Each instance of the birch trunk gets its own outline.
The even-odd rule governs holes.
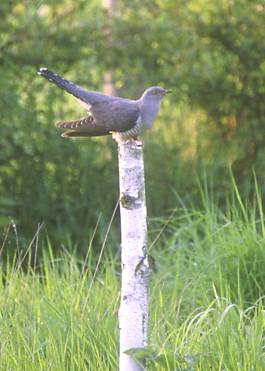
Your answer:
[[[137,371],[145,369],[123,352],[129,349],[145,347],[147,344],[148,300],[148,282],[149,268],[147,254],[147,213],[145,199],[144,165],[143,158],[143,146],[142,142],[132,140],[125,143],[119,142],[120,209],[121,221],[121,256],[122,272],[121,299],[119,313],[120,343],[120,371]]]

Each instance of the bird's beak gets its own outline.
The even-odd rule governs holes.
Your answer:
[[[169,93],[172,93],[172,90],[164,90],[166,91],[162,94],[165,95]]]

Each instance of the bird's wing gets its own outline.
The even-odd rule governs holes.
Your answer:
[[[140,114],[140,109],[137,102],[135,101],[119,98],[114,98],[113,100],[106,102],[99,102],[95,104],[91,107],[90,111],[94,118],[96,124],[102,125],[107,128],[109,132],[123,132],[133,128],[139,118]]]
[[[90,109],[89,116],[80,120],[60,122],[56,124],[57,127],[65,129],[71,129],[71,131],[64,134],[64,136],[100,136],[109,134],[112,132],[123,132],[132,128],[136,123],[140,115],[140,110],[136,102],[120,98],[116,98],[110,102],[102,102],[94,104]]]
[[[38,74],[56,85],[60,88],[66,91],[74,96],[79,100],[84,103],[87,109],[92,105],[98,102],[102,102],[111,100],[114,98],[98,92],[86,90],[79,86],[65,79],[54,72],[50,71],[46,68],[40,68]]]

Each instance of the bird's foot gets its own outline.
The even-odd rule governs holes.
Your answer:
[[[139,137],[135,137],[131,139],[135,142],[136,146],[140,146],[138,147],[143,146],[143,142]]]
[[[143,141],[140,140],[140,138],[131,138],[126,140],[122,140],[118,143],[127,144],[131,144],[137,147],[143,147]]]
[[[127,144],[132,143],[139,147],[143,146],[143,144],[142,140],[138,137],[134,137],[127,139],[122,138],[122,136],[117,132],[112,132],[112,138],[119,144]]]

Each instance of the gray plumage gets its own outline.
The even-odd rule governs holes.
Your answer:
[[[151,127],[158,113],[161,101],[164,95],[170,91],[159,87],[151,87],[146,90],[140,99],[136,100],[124,99],[124,98],[108,96],[99,92],[86,90],[52,72],[45,68],[41,68],[38,73],[40,75],[77,98],[83,106],[87,109],[88,113],[87,117],[79,120],[60,122],[56,124],[57,127],[69,130],[62,134],[63,137],[80,137],[101,136],[111,134],[117,139],[124,140],[136,137],[141,134],[147,129]]]

